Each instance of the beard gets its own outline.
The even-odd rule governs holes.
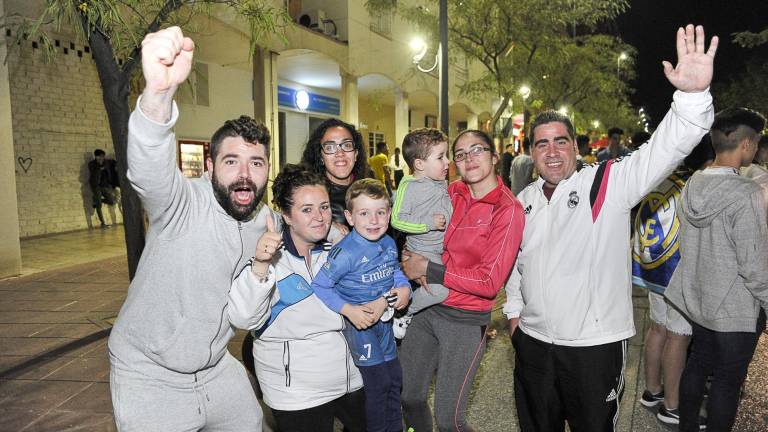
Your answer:
[[[241,222],[249,220],[260,203],[264,193],[264,188],[259,189],[256,184],[248,179],[241,179],[228,185],[225,185],[219,182],[215,175],[211,179],[215,198],[228,215]],[[233,193],[239,190],[247,190],[253,192],[254,196],[250,203],[246,205],[242,205],[234,201],[232,197]]]

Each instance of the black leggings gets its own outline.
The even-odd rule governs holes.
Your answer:
[[[280,432],[304,432],[308,431],[325,432],[333,432],[334,426],[334,417],[338,418],[345,427],[345,431],[354,432],[366,432],[365,399],[363,388],[321,405],[303,410],[292,411],[272,410]]]

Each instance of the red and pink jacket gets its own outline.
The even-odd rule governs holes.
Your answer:
[[[443,260],[446,269],[443,284],[450,289],[449,294],[443,305],[459,309],[484,312],[492,309],[496,296],[506,281],[514,264],[522,238],[525,221],[522,206],[509,189],[504,186],[499,176],[497,187],[483,197],[476,199],[472,197],[469,187],[463,181],[457,181],[448,186],[448,190],[454,210],[445,234]]]

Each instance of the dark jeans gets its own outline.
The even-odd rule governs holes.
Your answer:
[[[401,368],[398,358],[387,362],[371,366],[358,367],[364,383],[367,432],[397,432],[403,430],[403,426],[400,395],[403,381]]]
[[[755,332],[716,332],[693,323],[692,343],[689,358],[680,380],[680,420],[679,431],[699,431],[699,413],[704,397],[707,379],[711,374],[712,378],[707,404],[707,432],[730,431],[734,422],[738,406],[741,388],[746,376],[749,364],[753,356],[759,336],[765,328],[765,313],[761,311]]]
[[[345,427],[345,431],[354,432],[366,432],[366,420],[364,412],[365,398],[364,391],[361,389],[319,406],[302,410],[292,411],[272,410],[280,432],[305,432],[309,431],[324,432],[334,432],[334,417],[338,418]]]

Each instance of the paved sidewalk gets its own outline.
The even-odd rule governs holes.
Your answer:
[[[108,385],[109,371],[106,349],[109,328],[125,296],[128,283],[125,256],[120,256],[62,268],[50,263],[54,269],[0,281],[0,431],[114,431]],[[491,340],[475,384],[469,410],[469,419],[479,432],[518,431],[515,415],[512,381],[513,354],[505,328],[505,322],[497,309],[492,326],[498,330],[498,336]],[[638,335],[631,339],[626,374],[626,386],[619,423],[619,431],[668,431],[637,400],[644,387],[642,377],[642,337],[648,325],[646,299],[641,291],[635,293],[635,318]],[[755,432],[768,430],[768,373],[768,341],[763,337],[752,365],[735,431]],[[230,344],[230,351],[239,358],[242,332]],[[58,253],[75,255],[79,253],[58,239]],[[96,238],[99,244],[110,240],[81,233],[71,235],[83,239]],[[83,256],[68,256],[69,260],[85,260]],[[123,240],[120,235],[115,235],[115,242]]]

